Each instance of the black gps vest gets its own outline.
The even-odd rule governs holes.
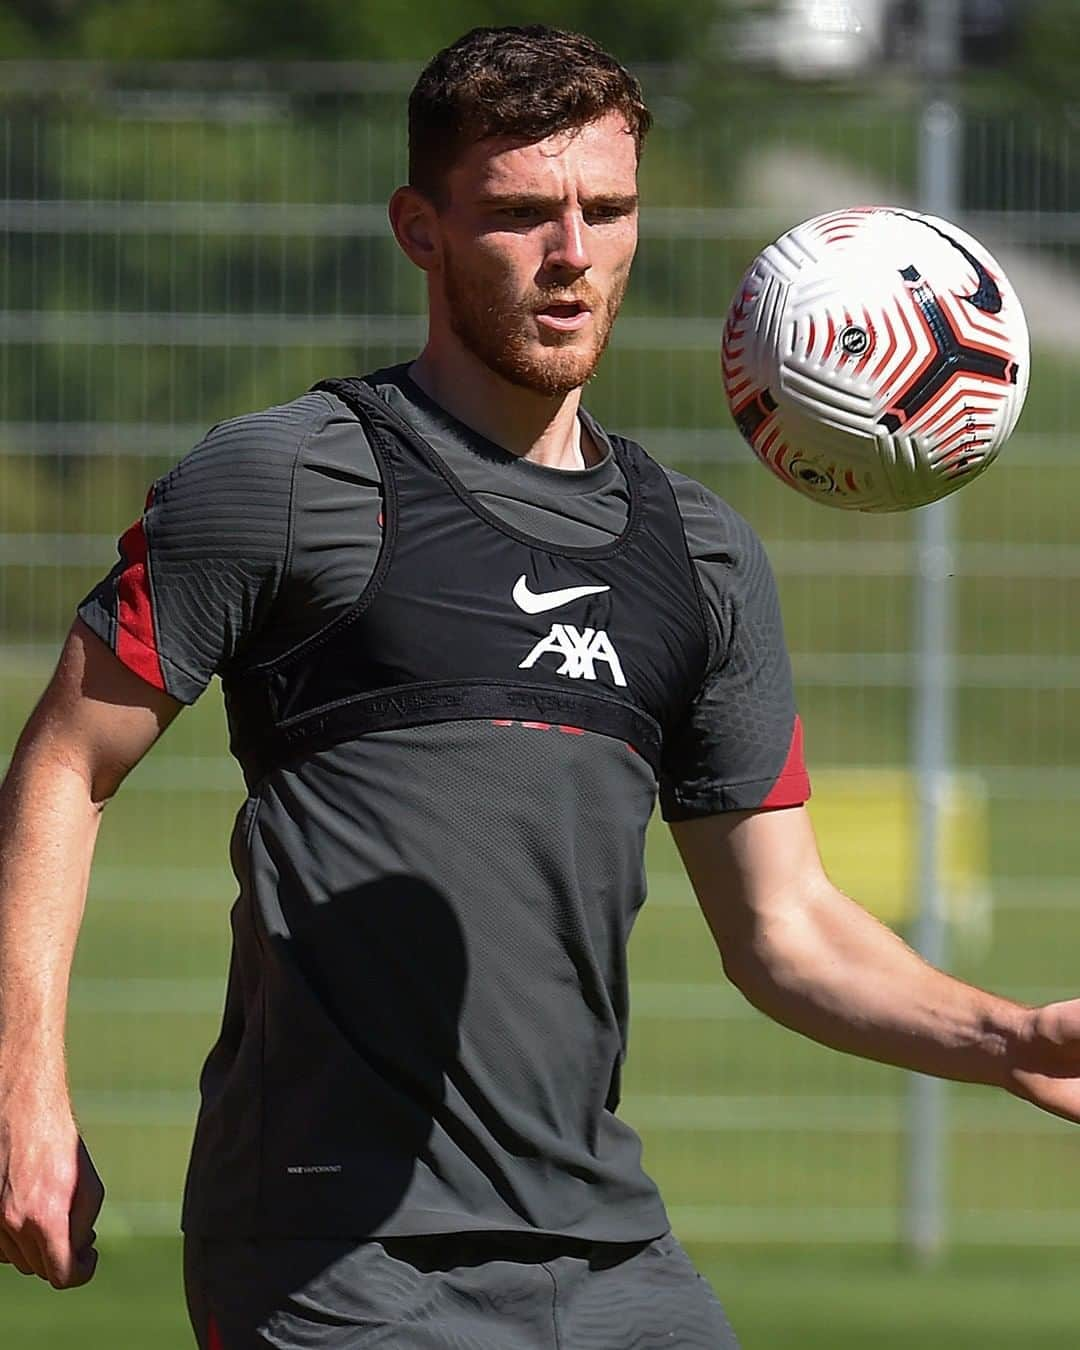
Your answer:
[[[499,519],[466,490],[436,453],[360,379],[342,379],[315,385],[339,397],[355,415],[366,435],[383,483],[383,543],[374,575],[350,609],[281,658],[229,672],[224,682],[232,745],[251,789],[266,775],[335,745],[369,733],[431,723],[475,719],[555,725],[612,737],[628,744],[659,774],[665,731],[678,723],[699,686],[709,658],[710,630],[673,492],[662,470],[637,444],[612,436],[613,450],[629,489],[629,512],[621,535],[597,547],[556,546],[533,539]]]

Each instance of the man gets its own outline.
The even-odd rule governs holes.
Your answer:
[[[1070,1119],[1080,1118],[1080,1001],[1031,1010],[969,987],[931,968],[827,881],[803,806],[808,788],[773,584],[758,540],[724,503],[600,427],[578,404],[618,312],[636,245],[636,165],[650,121],[635,80],[586,38],[538,28],[475,30],[432,60],[410,98],[410,177],[389,206],[397,242],[427,277],[431,332],[417,361],[355,381],[331,381],[290,404],[223,424],[153,490],[143,519],[122,537],[120,563],[83,603],[54,676],[20,741],[4,788],[0,920],[0,1256],[62,1288],[91,1278],[101,1186],[71,1117],[62,1050],[66,984],[100,808],[156,738],[217,672],[225,685],[233,746],[250,788],[231,843],[239,890],[224,1026],[207,1062],[184,1211],[189,1309],[202,1350],[313,1346],[524,1349],[734,1346],[724,1313],[676,1243],[631,1131],[616,1115],[627,1015],[625,944],[644,891],[641,842],[657,790],[730,978],[769,1016],[836,1048],[944,1076],[996,1084]]]

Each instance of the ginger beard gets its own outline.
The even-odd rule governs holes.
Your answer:
[[[513,296],[500,276],[487,276],[480,269],[461,266],[448,246],[443,253],[442,283],[451,328],[463,345],[486,366],[512,384],[546,396],[563,396],[585,384],[594,372],[605,349],[628,283],[629,265],[615,275],[606,296],[582,277],[569,285],[533,286],[523,295]],[[591,319],[584,329],[564,334],[537,327],[535,313],[549,304],[569,300],[579,301],[591,310]]]

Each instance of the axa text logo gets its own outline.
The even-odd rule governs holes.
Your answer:
[[[570,624],[554,623],[547,636],[538,641],[519,666],[519,669],[531,669],[546,652],[562,656],[562,662],[554,673],[574,679],[598,680],[596,663],[606,663],[615,686],[626,687],[627,683],[618,655],[606,632],[588,627],[581,630]]]

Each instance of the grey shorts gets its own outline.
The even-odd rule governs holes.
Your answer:
[[[429,1350],[694,1350],[738,1350],[736,1340],[717,1297],[672,1234],[644,1244],[600,1244],[494,1235],[415,1237],[356,1243],[302,1240],[241,1241],[188,1238],[185,1245],[185,1279],[190,1315],[200,1350]]]

